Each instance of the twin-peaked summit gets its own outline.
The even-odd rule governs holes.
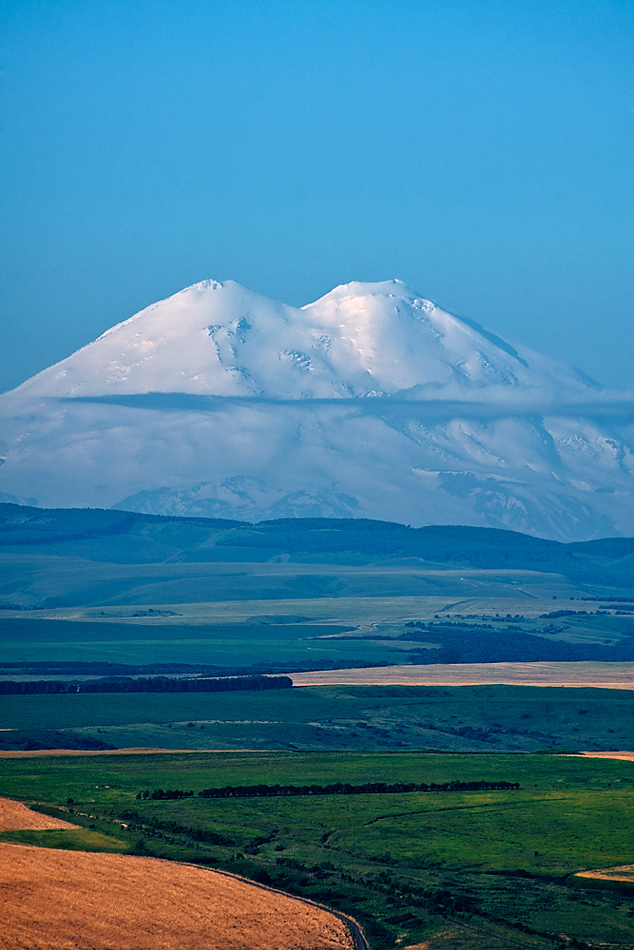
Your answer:
[[[396,280],[379,283],[352,283],[338,287],[315,302],[299,309],[268,299],[236,283],[208,280],[194,285],[146,309],[104,333],[97,340],[20,387],[26,393],[69,397],[160,392],[281,399],[315,398],[320,399],[390,395],[420,386],[470,388],[474,386],[511,385],[586,388],[579,375],[524,348],[520,351],[476,325],[443,310]]]
[[[617,399],[616,414],[605,393],[579,373],[519,345],[511,345],[471,321],[448,313],[398,281],[346,284],[299,310],[269,299],[232,282],[203,281],[149,307],[103,334],[100,338],[0,398],[0,500],[61,507],[114,506],[161,514],[203,515],[253,520],[300,516],[369,517],[412,524],[457,523],[505,527],[565,540],[634,533],[634,455],[632,426]]]

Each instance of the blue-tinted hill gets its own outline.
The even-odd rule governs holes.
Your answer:
[[[360,519],[281,519],[254,524],[224,519],[171,517],[102,509],[45,509],[0,503],[0,549],[6,553],[39,548],[46,553],[114,563],[162,563],[168,558],[179,563],[266,561],[282,555],[296,562],[320,562],[336,564],[363,564],[412,559],[437,565],[492,569],[530,570],[561,574],[568,578],[613,586],[624,586],[634,573],[634,538],[605,538],[586,542],[562,543],[506,530],[455,525],[414,528],[395,523]]]

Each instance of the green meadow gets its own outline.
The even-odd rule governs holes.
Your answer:
[[[493,686],[323,686],[277,690],[212,693],[114,693],[0,696],[0,749],[67,748],[123,748],[210,749],[365,750],[388,751],[429,749],[474,752],[625,749],[634,748],[634,690],[577,688]]]
[[[80,823],[83,831],[11,833],[10,840],[89,850],[123,850],[230,870],[325,903],[355,916],[365,928],[372,950],[436,939],[435,933],[452,933],[454,947],[630,947],[634,941],[634,889],[587,888],[572,876],[577,871],[629,863],[634,853],[634,763],[549,755],[374,753],[228,752],[224,753],[68,756],[0,760],[0,792]],[[201,799],[195,794],[204,788],[229,785],[448,781],[518,781],[521,788],[503,791],[333,795],[307,795],[289,798]],[[180,800],[144,800],[136,795],[156,788],[194,790],[194,797]]]

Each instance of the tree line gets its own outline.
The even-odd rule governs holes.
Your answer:
[[[274,785],[228,786],[204,789],[198,792],[198,797],[215,799],[230,798],[324,795],[379,794],[386,794],[420,792],[449,792],[472,791],[512,790],[521,788],[518,782],[498,781],[470,781],[464,782],[455,780],[443,783],[385,783],[379,782],[356,785],[348,783],[334,783],[326,785]],[[144,790],[137,794],[136,799],[171,800],[192,797],[193,791],[155,789],[154,791]]]
[[[254,675],[209,678],[205,677],[189,678],[181,678],[161,676],[132,678],[128,677],[110,677],[82,682],[51,680],[0,681],[0,695],[107,693],[188,693],[251,690],[280,689],[292,688],[293,682],[289,676],[268,676]]]

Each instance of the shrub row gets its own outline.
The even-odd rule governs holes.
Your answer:
[[[150,834],[159,836],[165,834],[181,835],[197,841],[219,846],[232,846],[236,844],[234,840],[211,830],[184,825],[172,820],[160,820],[154,817],[143,816],[132,810],[125,810],[121,812],[121,817],[130,822],[130,827],[138,829]]]

